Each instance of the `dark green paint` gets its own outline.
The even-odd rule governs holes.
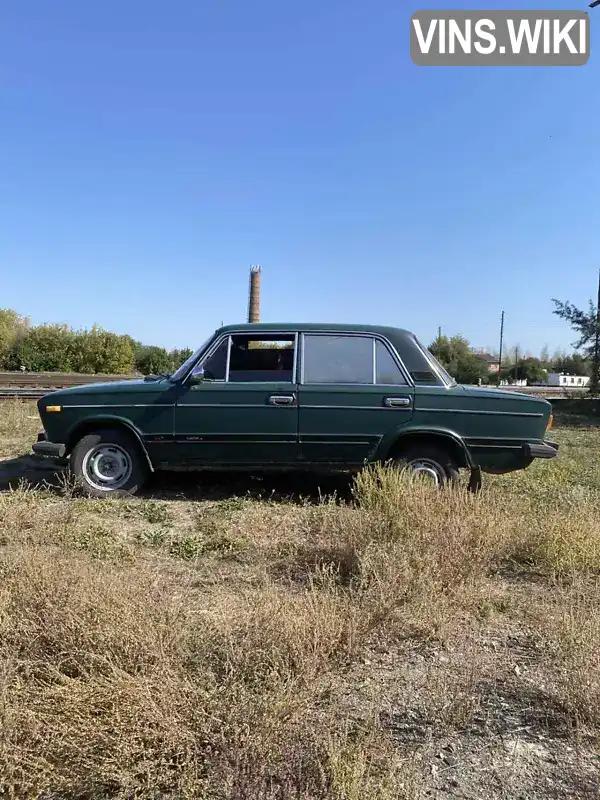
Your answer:
[[[479,466],[488,471],[520,469],[528,465],[522,445],[543,442],[551,410],[550,403],[542,399],[506,391],[448,384],[436,371],[410,332],[397,328],[361,325],[272,323],[226,326],[217,330],[198,357],[218,339],[229,334],[303,333],[368,334],[390,343],[414,377],[409,385],[302,385],[301,347],[299,347],[295,382],[231,383],[206,381],[138,380],[85,385],[48,394],[37,405],[49,441],[72,447],[83,430],[99,425],[126,425],[138,435],[154,468],[352,468],[389,457],[403,437],[426,434],[438,437],[440,442],[455,442],[464,457],[462,466]],[[272,395],[292,395],[293,405],[275,406],[268,402]],[[385,398],[409,398],[408,407],[388,408]],[[61,413],[47,413],[46,405],[62,405]]]

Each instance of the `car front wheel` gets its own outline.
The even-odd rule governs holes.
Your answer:
[[[443,448],[426,445],[415,445],[408,448],[394,459],[394,463],[400,468],[408,470],[414,474],[428,480],[438,488],[455,483],[459,477],[458,469],[453,459]]]
[[[149,470],[145,457],[133,435],[121,430],[104,429],[88,433],[81,438],[74,447],[70,457],[70,469],[78,485],[88,496],[101,498],[123,496],[135,494],[144,484],[148,478]]]

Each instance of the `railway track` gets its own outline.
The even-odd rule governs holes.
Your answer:
[[[38,373],[0,372],[0,399],[15,398],[32,399],[38,399],[54,390],[93,383],[110,382],[129,379],[142,376],[130,375],[87,375],[67,373]],[[517,386],[503,386],[504,390],[539,396],[550,400],[555,399],[584,398],[589,391],[585,388],[570,388],[566,390],[560,387],[538,386],[521,387]]]
[[[91,375],[67,373],[34,373],[12,372],[0,372],[0,399],[15,398],[39,399],[46,394],[55,390],[93,383],[110,382],[129,379],[142,376],[130,375]]]

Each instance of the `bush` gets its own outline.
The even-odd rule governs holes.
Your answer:
[[[473,353],[467,340],[460,336],[447,337],[442,335],[429,346],[431,353],[436,357],[449,373],[458,383],[471,384],[476,384],[480,378],[484,382],[489,381],[489,376],[487,364]]]
[[[71,359],[72,369],[77,372],[93,374],[100,373],[110,374],[127,373],[132,372],[134,354],[133,349],[127,337],[106,331],[94,325],[90,331],[80,331],[72,336],[72,355]]]
[[[27,370],[36,372],[49,371],[67,372],[73,370],[73,347],[74,333],[65,325],[57,325],[43,324],[29,329],[19,341],[14,343],[9,358],[9,369],[19,369],[22,364]]]
[[[30,372],[75,372],[85,374],[128,374],[135,370],[144,374],[157,374],[175,371],[193,352],[188,349],[173,350],[169,352],[164,348],[144,345],[127,335],[119,335],[95,325],[89,330],[73,330],[65,324],[46,324],[30,327],[29,320],[10,309],[0,309],[0,369],[18,370],[23,366]]]
[[[154,346],[143,346],[135,353],[135,370],[144,375],[155,375],[170,372],[172,368],[172,361],[166,349]]]

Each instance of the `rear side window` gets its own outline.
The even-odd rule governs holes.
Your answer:
[[[373,384],[374,376],[373,341],[371,337],[361,336],[305,335],[303,350],[303,379],[305,383],[314,384]]]
[[[329,335],[306,334],[304,338],[303,357],[303,382],[309,384],[407,385],[407,381],[391,353],[384,343],[371,336]]]
[[[380,385],[407,385],[407,382],[399,367],[385,344],[381,340],[376,340],[375,347],[376,383]]]

